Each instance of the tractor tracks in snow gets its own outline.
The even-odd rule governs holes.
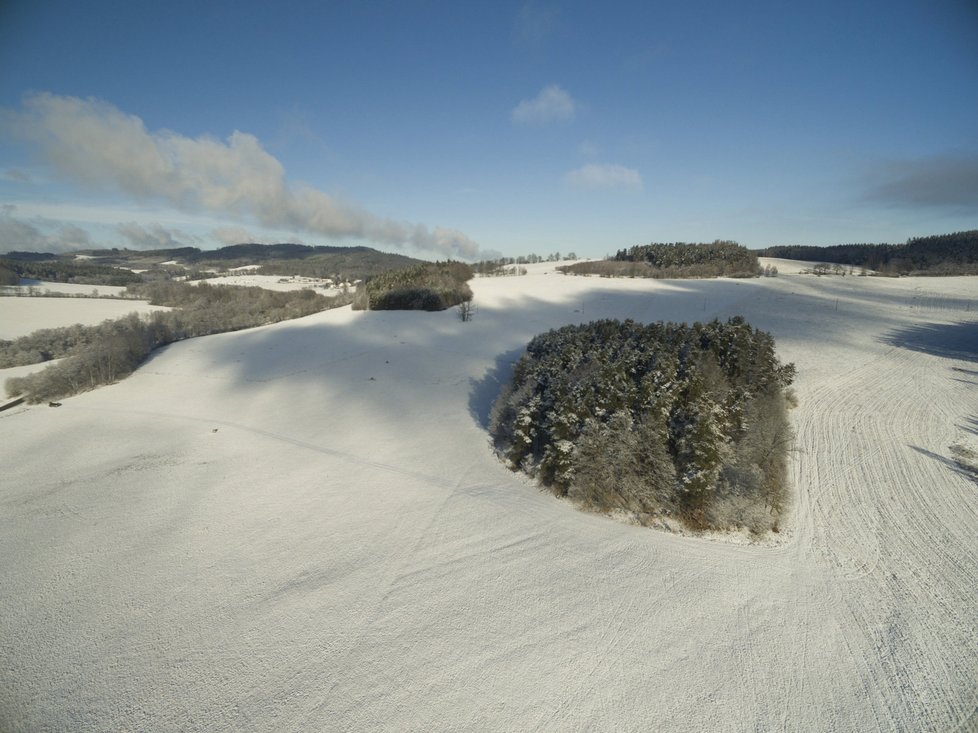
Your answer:
[[[973,486],[926,453],[942,450],[955,420],[970,400],[970,415],[976,411],[974,395],[953,382],[950,362],[894,346],[822,385],[809,396],[797,434],[803,465],[800,472],[809,493],[801,540],[808,547],[849,651],[850,659],[882,730],[897,720],[915,720],[932,729],[973,716],[978,697],[978,672],[974,609],[978,604],[978,564],[969,543],[978,525]],[[970,646],[972,654],[960,654]]]

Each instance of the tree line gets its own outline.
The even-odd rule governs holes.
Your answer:
[[[58,282],[93,285],[126,286],[130,284],[141,282],[142,278],[139,274],[112,266],[60,259],[38,261],[34,260],[0,259],[0,284],[16,285],[21,278],[43,280]]]
[[[671,278],[752,277],[756,277],[762,273],[756,254],[735,242],[718,240],[711,243],[653,243],[620,250],[612,257],[603,261],[585,262],[559,267],[560,271],[570,274],[595,274],[605,276],[631,277]]]
[[[490,412],[490,430],[498,450],[513,467],[533,475],[558,495],[570,497],[599,510],[624,510],[647,522],[664,515],[677,516],[690,527],[724,529],[742,526],[759,533],[777,527],[787,499],[786,457],[793,438],[787,415],[795,366],[778,361],[773,338],[737,316],[726,322],[683,324],[604,320],[550,331],[531,340]]]
[[[889,275],[969,275],[978,274],[978,229],[947,234],[912,238],[904,244],[844,244],[824,247],[793,245],[770,247],[761,251],[761,256],[811,261],[865,268]]]

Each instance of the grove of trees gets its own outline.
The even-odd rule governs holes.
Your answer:
[[[490,412],[490,430],[498,450],[513,467],[536,477],[558,495],[571,497],[585,506],[603,511],[624,510],[647,524],[662,516],[674,516],[693,529],[726,529],[744,527],[758,533],[777,528],[787,500],[786,459],[793,438],[787,414],[795,366],[778,361],[772,336],[750,326],[742,317],[724,322],[684,324],[604,320],[552,330],[531,340]]]
[[[359,286],[353,302],[354,309],[384,310],[414,310],[437,311],[449,308],[471,300],[472,292],[468,282],[474,275],[472,266],[460,262],[448,261],[421,264],[408,268],[389,271],[374,277]]]
[[[755,277],[762,273],[756,254],[735,242],[718,240],[709,244],[672,243],[640,245],[618,251],[613,258],[602,261],[577,263],[557,268],[563,272],[570,274],[595,274],[607,276],[666,278]]]
[[[866,268],[888,275],[967,275],[978,274],[978,229],[948,234],[913,238],[902,244],[844,244],[825,247],[807,246],[774,246],[761,251],[761,256],[812,261]]]

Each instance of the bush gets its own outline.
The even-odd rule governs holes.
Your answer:
[[[782,365],[775,356],[773,339],[738,317],[722,322],[685,324],[600,321],[558,329],[533,338],[515,368],[512,381],[505,386],[490,412],[490,429],[498,449],[514,467],[537,477],[559,495],[565,495],[598,510],[624,509],[644,520],[659,514],[678,514],[690,527],[724,529],[743,526],[757,532],[774,527],[786,504],[786,457],[792,437],[787,415],[786,390],[794,377],[794,365]]]

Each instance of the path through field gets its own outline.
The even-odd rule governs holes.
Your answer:
[[[642,281],[537,274],[475,281],[476,318],[464,324],[453,314],[329,312],[275,326],[183,342],[167,348],[124,382],[47,407],[15,408],[0,415],[0,558],[0,730],[348,730],[973,731],[978,729],[978,482],[951,460],[950,445],[978,446],[978,278],[885,279],[791,275],[748,281]],[[580,512],[505,469],[491,453],[483,423],[498,380],[531,336],[554,326],[606,317],[692,321],[740,314],[775,335],[782,358],[798,366],[794,510],[773,544],[747,544],[671,535]]]

